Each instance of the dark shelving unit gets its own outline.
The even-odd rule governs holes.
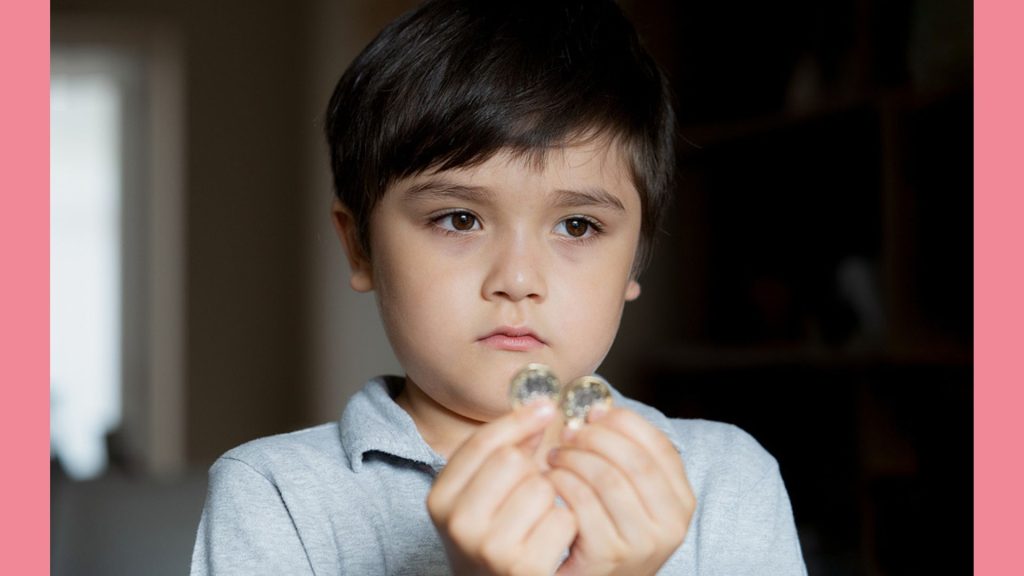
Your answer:
[[[811,575],[967,574],[972,568],[972,435],[973,423],[972,240],[973,124],[971,3],[951,0],[932,2],[849,0],[840,2],[712,3],[633,2],[626,5],[676,87],[682,136],[680,192],[668,226],[670,254],[658,254],[656,264],[671,270],[657,280],[676,296],[657,325],[661,341],[635,363],[632,394],[671,415],[734,422],[755,436],[781,462]]]

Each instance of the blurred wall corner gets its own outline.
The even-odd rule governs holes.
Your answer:
[[[86,3],[57,1],[51,9],[51,397],[50,560],[51,574],[179,574],[186,571],[205,490],[205,475],[189,470],[186,449],[186,255],[187,215],[185,34],[176,19],[152,10],[120,10]]]
[[[61,466],[74,478],[92,478],[103,472],[108,462],[151,475],[171,477],[184,471],[184,275],[184,83],[182,37],[176,26],[162,18],[102,15],[53,10],[51,22],[51,447]],[[117,438],[116,455],[108,450],[110,438]]]
[[[339,419],[347,401],[369,378],[381,374],[403,374],[392,352],[377,310],[374,295],[355,293],[349,286],[349,272],[344,253],[330,221],[330,207],[334,194],[323,124],[326,107],[335,85],[349,64],[389,21],[418,4],[413,0],[368,1],[364,0],[311,0],[306,59],[308,80],[303,105],[303,141],[305,145],[306,203],[302,231],[307,261],[306,325],[311,342],[307,350],[310,388],[304,412],[309,424],[333,421]]]
[[[401,371],[388,346],[372,297],[350,291],[344,256],[328,220],[332,188],[322,131],[323,113],[335,82],[354,57],[388,21],[415,4],[411,1],[314,0],[253,4],[232,0],[210,4],[196,0],[54,0],[52,7],[52,59],[59,73],[61,62],[91,62],[111,55],[128,73],[114,78],[126,87],[124,120],[115,143],[121,158],[116,179],[124,194],[114,233],[118,290],[112,298],[124,308],[118,319],[121,383],[111,388],[124,404],[94,435],[93,447],[104,445],[103,436],[113,432],[126,469],[171,476],[190,466],[206,467],[227,449],[253,439],[339,418],[347,398],[373,375]],[[72,393],[57,378],[52,410],[74,414]],[[81,273],[62,282],[70,289],[84,277]],[[71,165],[54,157],[55,171]],[[55,440],[63,434],[60,424],[51,432]]]
[[[51,69],[86,83],[88,94],[115,94],[102,108],[111,131],[78,130],[71,156],[51,152],[51,167],[69,187],[50,191],[75,201],[86,198],[85,176],[67,169],[90,164],[99,152],[117,159],[106,174],[113,210],[95,227],[115,249],[109,253],[105,303],[117,312],[108,319],[113,352],[101,381],[114,402],[90,427],[89,450],[101,455],[87,472],[74,473],[52,443],[51,480],[51,566],[54,574],[178,574],[186,572],[206,487],[206,469],[222,452],[249,440],[339,418],[347,397],[374,374],[398,371],[370,296],[351,293],[343,255],[329,222],[331,186],[321,123],[331,89],[352,58],[388,21],[415,3],[411,1],[325,0],[255,3],[232,0],[54,0],[51,5]],[[97,398],[51,367],[51,442],[80,441],[84,436],[66,422],[86,415],[75,398]],[[51,78],[51,126],[62,130],[87,117],[65,106],[67,81]],[[100,276],[75,252],[69,253],[78,270],[50,276],[73,297]],[[94,319],[68,340],[68,349],[88,350],[101,339]],[[79,208],[51,215],[51,229],[73,230],[52,222],[85,223]],[[98,310],[98,306],[70,298],[61,310]],[[102,146],[80,137],[107,134]],[[57,313],[51,299],[51,319],[72,318],[72,314]],[[77,250],[85,244],[70,238],[63,246]]]

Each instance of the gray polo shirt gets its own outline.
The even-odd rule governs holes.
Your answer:
[[[376,378],[351,398],[339,422],[249,442],[226,453],[211,468],[208,494],[198,530],[191,567],[191,574],[346,575],[425,575],[449,573],[444,549],[426,511],[425,499],[433,481],[446,462],[424,442],[410,417],[390,396],[402,380],[396,378]],[[708,421],[668,419],[657,410],[614,393],[616,404],[636,411],[668,436],[680,453],[698,504],[686,539],[658,574],[668,575],[806,575],[789,501],[776,461],[753,438],[735,426]]]

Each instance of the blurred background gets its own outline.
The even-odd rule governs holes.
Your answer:
[[[621,2],[673,82],[685,142],[680,153],[681,180],[640,299],[627,307],[620,336],[601,370],[618,388],[673,415],[734,422],[752,433],[781,463],[811,574],[970,574],[972,561],[972,5],[965,0],[866,0],[684,3],[663,0]],[[320,124],[331,88],[351,60],[385,23],[415,4],[409,1],[299,0],[284,2],[170,0],[51,0],[51,565],[53,574],[179,574],[186,572],[206,487],[206,469],[220,453],[247,440],[336,419],[350,395],[375,374],[397,372],[370,296],[355,294],[327,214],[332,192]]]

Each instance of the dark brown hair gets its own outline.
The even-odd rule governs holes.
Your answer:
[[[392,182],[430,169],[449,169],[482,163],[501,150],[538,155],[585,135],[610,137],[623,146],[642,205],[642,235],[634,269],[637,275],[649,257],[651,244],[672,189],[675,170],[676,124],[666,77],[641,44],[631,23],[611,0],[530,0],[506,1],[430,0],[391,23],[363,50],[340,79],[329,102],[325,127],[336,194],[355,216],[363,248],[369,253],[369,215]]]

